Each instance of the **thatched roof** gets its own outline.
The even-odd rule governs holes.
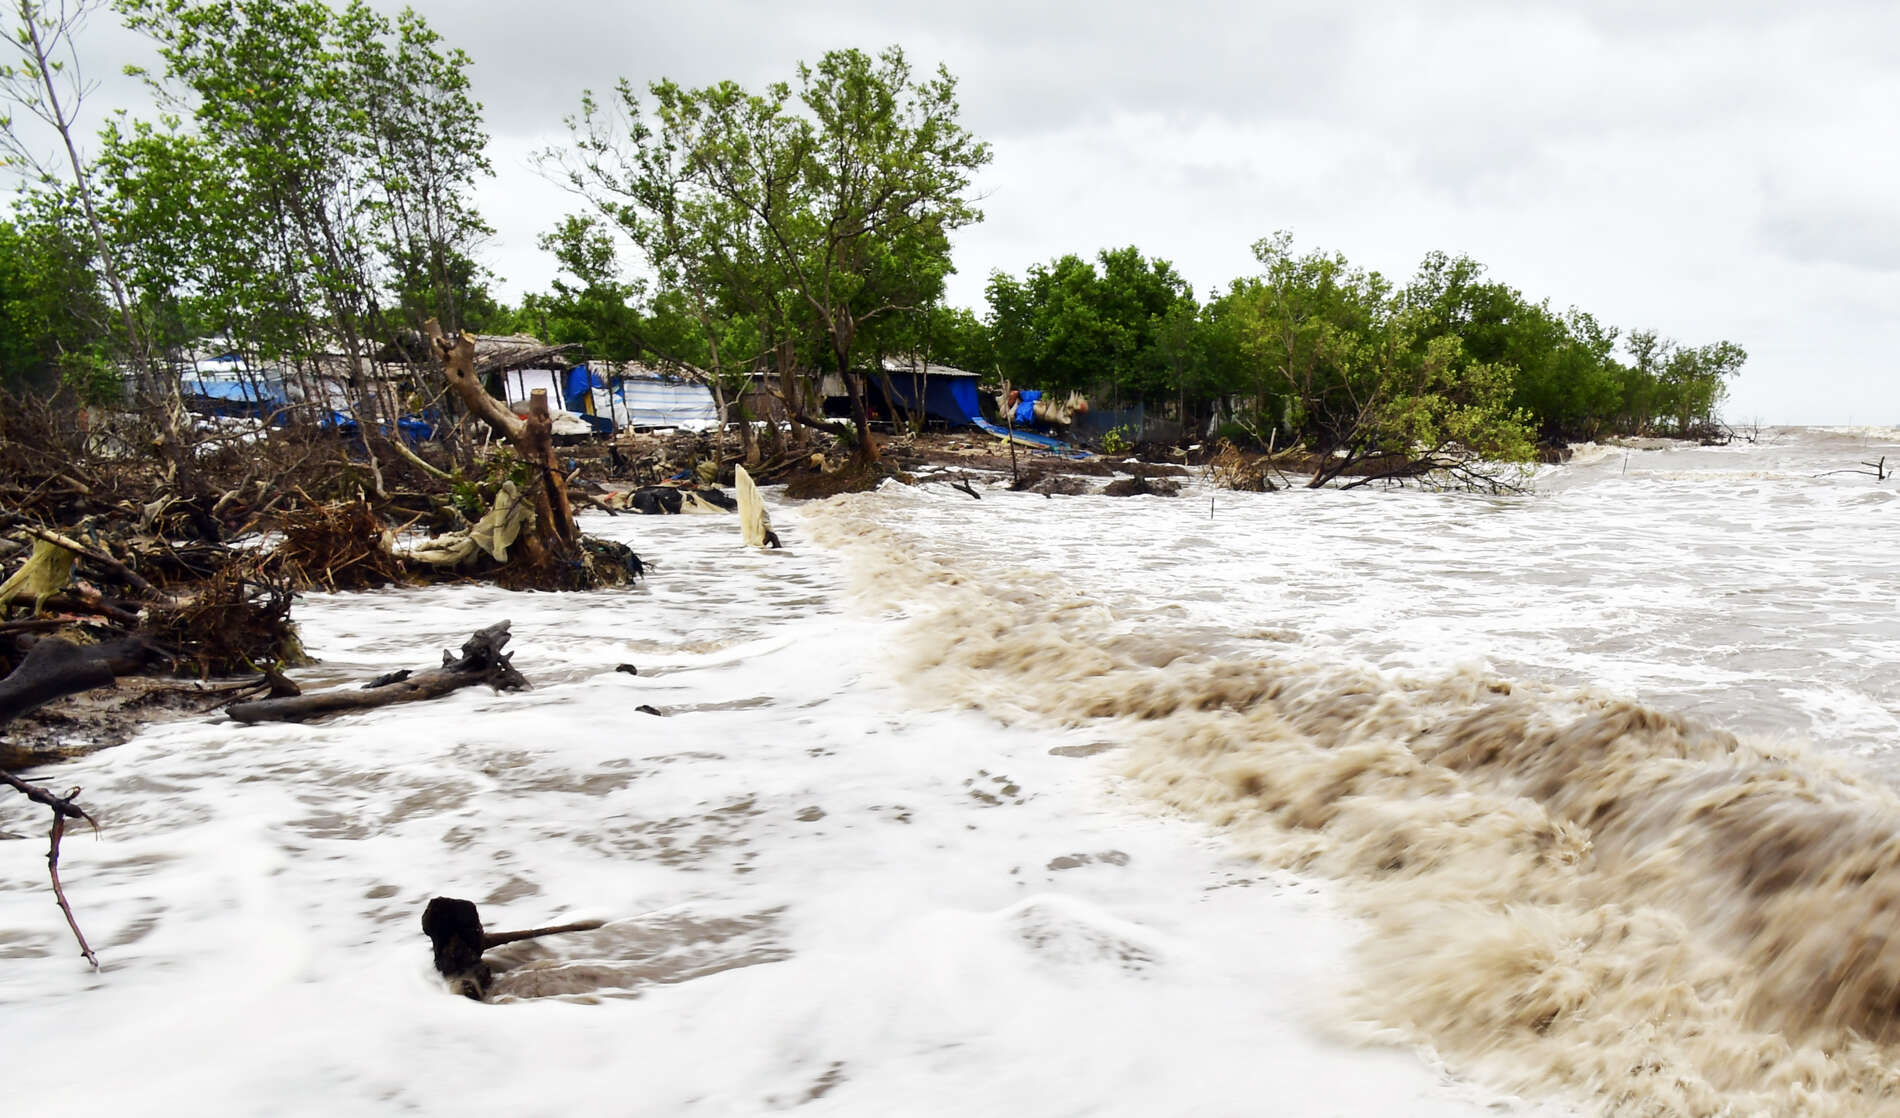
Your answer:
[[[550,344],[528,335],[494,335],[472,334],[475,345],[475,371],[480,374],[519,368],[540,367],[564,367],[571,364],[563,355],[577,347],[572,345]]]

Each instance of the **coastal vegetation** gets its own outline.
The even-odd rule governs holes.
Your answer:
[[[1320,461],[1313,483],[1528,458],[1536,445],[1614,434],[1706,435],[1746,354],[1736,343],[1680,344],[1649,328],[1625,330],[1519,292],[1469,257],[1434,252],[1402,283],[1276,232],[1253,245],[1258,270],[1198,293],[1168,260],[1125,245],[991,274],[980,309],[945,303],[954,232],[982,218],[975,179],[993,154],[962,122],[952,74],[917,69],[901,49],[832,51],[759,88],[623,79],[569,117],[570,140],[540,154],[543,171],[575,190],[580,209],[554,222],[541,242],[561,268],[551,286],[505,306],[492,294],[479,250],[491,230],[478,209],[490,141],[468,82],[469,59],[413,12],[284,0],[115,0],[117,13],[154,43],[146,79],[160,112],[146,120],[116,111],[90,144],[75,134],[85,14],[96,2],[12,0],[7,145],[24,187],[0,226],[0,386],[43,393],[65,385],[79,401],[119,401],[128,381],[148,414],[176,414],[162,369],[206,349],[311,373],[329,362],[344,370],[352,410],[379,419],[392,403],[369,387],[379,363],[430,360],[423,327],[532,333],[591,358],[647,361],[708,384],[755,464],[763,398],[788,422],[848,446],[864,465],[877,457],[867,385],[898,354],[968,369],[998,383],[1071,392],[1169,418],[1185,436],[1269,449],[1305,448]],[[65,158],[43,158],[22,125],[35,116],[59,134]],[[373,488],[391,456],[373,435],[364,441]],[[447,465],[473,467],[467,439],[450,438]],[[826,414],[820,383],[842,386],[844,411]],[[456,408],[439,385],[416,385],[434,407]]]

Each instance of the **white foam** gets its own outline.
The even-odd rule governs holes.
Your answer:
[[[509,616],[520,667],[541,686],[518,696],[477,692],[310,725],[244,727],[217,719],[160,726],[124,747],[35,774],[54,785],[80,784],[107,831],[64,844],[63,880],[106,969],[95,976],[77,959],[44,884],[42,820],[18,798],[1,801],[0,925],[11,1094],[42,1114],[350,1113],[754,1113],[795,1106],[848,1114],[1407,1113],[1427,1116],[1534,1111],[1397,1049],[1367,1049],[1334,1033],[1330,997],[1353,932],[1318,884],[1264,873],[1195,829],[1115,796],[1111,753],[1083,757],[1091,735],[1002,726],[977,714],[916,710],[892,671],[886,643],[896,621],[846,615],[837,561],[803,540],[795,512],[775,509],[789,551],[769,556],[743,549],[729,519],[594,520],[662,565],[641,588],[580,595],[511,594],[470,587],[310,597],[300,605],[319,680],[425,665],[476,627]],[[554,996],[481,1006],[446,993],[432,972],[418,914],[434,893],[476,899],[491,930],[591,917],[616,921],[601,932],[548,941],[539,977],[596,975],[594,1005]],[[907,491],[891,507],[930,505]]]
[[[914,602],[867,615],[848,605],[839,560],[814,546],[795,509],[774,508],[787,552],[745,550],[730,519],[625,517],[588,524],[661,562],[643,587],[583,595],[514,594],[472,587],[308,596],[298,608],[320,681],[425,665],[481,624],[512,618],[520,667],[541,686],[521,696],[474,693],[302,727],[196,722],[157,727],[126,746],[35,774],[59,788],[79,783],[108,830],[65,842],[66,888],[107,969],[95,977],[79,962],[45,884],[43,814],[15,797],[1,800],[0,976],[14,1093],[40,1113],[323,1113],[407,1109],[428,1113],[752,1113],[797,1105],[828,1113],[1532,1113],[1539,1107],[1451,1077],[1427,1057],[1349,1043],[1334,996],[1356,928],[1321,883],[1264,871],[1196,826],[1163,818],[1114,783],[1115,752],[1078,757],[1099,734],[923,708],[895,677],[890,642]],[[893,486],[861,501],[945,564],[1008,570],[1116,607],[1116,632],[1182,638],[1208,656],[1289,655],[1417,672],[1482,671],[1639,698],[1756,733],[1803,738],[1883,764],[1900,732],[1900,641],[1888,594],[1900,571],[1888,493],[1870,478],[1811,479],[1853,451],[1820,438],[1740,450],[1646,449],[1546,472],[1542,496],[1497,499],[1409,492],[1232,494],[1191,501],[955,494]],[[598,1005],[547,997],[476,1006],[441,990],[416,921],[435,893],[474,898],[493,929],[591,917],[616,921],[598,936],[551,942],[539,964],[595,969]]]

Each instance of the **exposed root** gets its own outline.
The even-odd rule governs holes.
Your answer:
[[[294,595],[289,584],[235,564],[214,575],[195,596],[174,607],[151,610],[147,631],[154,641],[170,649],[204,677],[260,672],[274,665],[298,665],[309,662],[289,616]]]
[[[378,587],[409,581],[402,562],[390,551],[388,531],[365,500],[308,506],[286,514],[282,520],[283,541],[269,554],[268,565],[292,586],[334,591]]]

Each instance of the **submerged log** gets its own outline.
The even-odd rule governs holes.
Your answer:
[[[511,665],[511,655],[501,651],[510,638],[510,622],[505,620],[475,632],[463,645],[459,659],[444,651],[442,667],[412,673],[398,672],[378,677],[360,688],[340,688],[309,694],[236,703],[226,708],[227,715],[240,722],[285,721],[299,722],[338,713],[436,698],[464,687],[487,683],[499,691],[527,689],[528,681]]]
[[[484,931],[476,904],[467,900],[438,896],[429,901],[422,918],[422,930],[431,940],[435,967],[456,991],[474,1000],[485,1000],[493,979],[493,971],[482,959],[483,952],[491,948],[547,935],[599,929],[604,924],[600,921],[586,921],[509,933],[488,933]]]

